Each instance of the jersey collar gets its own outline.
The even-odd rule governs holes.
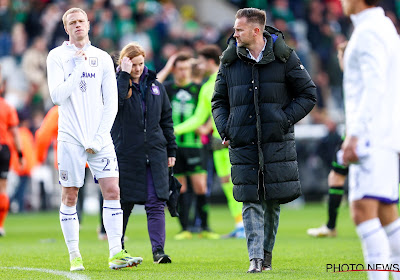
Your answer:
[[[380,7],[372,7],[374,8],[369,8],[362,11],[356,14],[350,15],[351,20],[353,23],[355,27],[365,21],[373,21],[374,19],[375,18],[384,15],[384,10]]]
[[[69,41],[64,41],[63,44],[63,46],[65,46],[69,48],[71,48],[75,50],[79,50],[79,48],[78,48],[73,44]],[[85,51],[86,50],[91,46],[91,42],[90,41],[81,49]]]

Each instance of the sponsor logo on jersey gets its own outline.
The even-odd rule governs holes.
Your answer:
[[[186,102],[192,99],[192,95],[187,91],[183,89],[180,89],[176,94],[177,99],[181,101],[182,102]]]
[[[158,86],[153,83],[151,89],[152,94],[155,95],[160,95],[160,90]]]
[[[95,78],[95,73],[82,72],[81,78]]]
[[[97,67],[98,65],[98,58],[96,57],[89,57],[89,65],[92,67]]]
[[[68,181],[68,171],[62,170],[60,170],[60,176],[61,180],[66,181]]]
[[[83,80],[81,80],[79,84],[79,87],[82,92],[86,92],[87,88],[87,85],[85,81]]]

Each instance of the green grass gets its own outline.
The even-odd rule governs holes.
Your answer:
[[[172,238],[179,230],[178,221],[167,214],[167,237],[165,251],[172,257],[172,264],[158,265],[153,263],[149,238],[147,232],[146,215],[135,212],[131,217],[127,232],[126,250],[135,256],[141,256],[145,259],[139,267],[113,271],[108,268],[108,245],[106,241],[98,241],[97,236],[98,216],[85,215],[81,226],[80,237],[80,247],[86,271],[69,273],[69,258],[58,220],[58,212],[19,214],[9,215],[6,224],[7,237],[0,238],[0,279],[7,279],[164,279],[284,279],[367,279],[366,272],[326,273],[326,264],[356,264],[363,263],[361,246],[350,218],[348,207],[343,207],[340,211],[338,222],[338,238],[315,239],[306,235],[307,228],[319,226],[326,221],[326,204],[306,204],[302,210],[282,206],[280,225],[273,254],[272,271],[255,274],[246,274],[248,267],[248,258],[245,240],[203,240],[195,236],[192,240],[176,241]],[[226,233],[233,229],[233,221],[226,206],[213,206],[210,211],[210,226],[218,233]],[[11,269],[12,267],[54,270],[58,275],[36,270]]]

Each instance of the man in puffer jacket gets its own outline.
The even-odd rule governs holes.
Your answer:
[[[316,87],[295,52],[284,42],[282,33],[273,27],[265,26],[266,16],[264,11],[253,8],[247,8],[237,11],[233,37],[228,42],[228,47],[223,54],[212,101],[212,111],[216,126],[223,141],[229,141],[230,160],[232,165],[233,194],[236,200],[243,202],[243,216],[250,262],[249,273],[271,270],[272,251],[279,222],[280,204],[290,202],[301,195],[293,125],[306,116],[312,109],[316,101]]]

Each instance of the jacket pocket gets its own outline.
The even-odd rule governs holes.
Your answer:
[[[226,140],[230,140],[231,139],[230,134],[230,129],[233,118],[233,114],[230,113],[228,117],[227,124],[225,130]]]
[[[283,134],[287,134],[289,130],[289,124],[288,119],[286,115],[282,109],[281,110],[280,108],[279,113],[281,116],[281,118],[280,127]]]

